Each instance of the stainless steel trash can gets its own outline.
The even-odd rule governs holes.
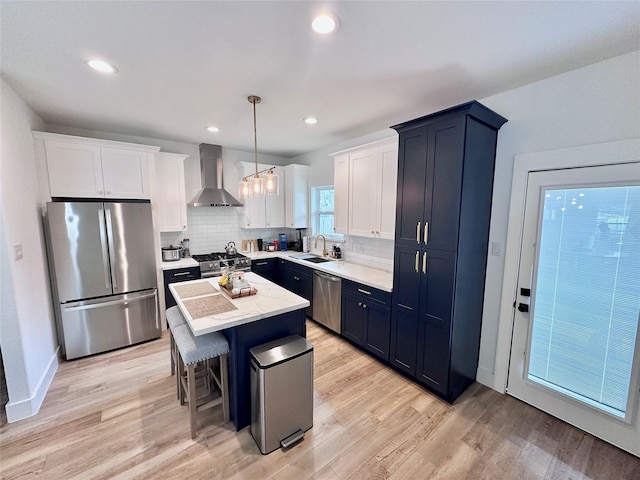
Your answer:
[[[303,438],[305,432],[312,427],[313,419],[313,345],[298,335],[291,335],[250,349],[251,378],[251,433],[262,454],[267,454],[281,447],[287,448]]]

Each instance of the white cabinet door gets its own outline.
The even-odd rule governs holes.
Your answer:
[[[289,228],[308,228],[309,224],[309,219],[308,215],[309,207],[309,167],[305,165],[290,164],[284,167],[285,185],[284,193],[285,199],[285,226]]]
[[[273,172],[279,176],[279,195],[265,195],[265,223],[267,228],[280,228],[285,226],[285,194],[283,186],[284,180],[284,172],[282,168],[276,167]]]
[[[397,194],[398,147],[396,141],[391,144],[380,148],[378,152],[378,176],[379,182],[378,193],[378,211],[377,218],[379,223],[376,229],[378,238],[389,239],[394,239],[395,233],[396,202]]]
[[[376,232],[378,223],[376,218],[379,193],[378,162],[378,149],[366,149],[361,151],[352,152],[349,156],[349,226],[348,230],[350,235],[372,237],[377,236]]]
[[[239,211],[239,223],[241,228],[266,228],[266,203],[264,197],[259,197],[257,198],[248,198],[243,201],[244,206]],[[239,177],[249,176],[255,173],[256,169],[255,165],[247,162],[238,163],[239,173]],[[258,169],[260,169],[260,165],[258,165]]]
[[[157,208],[158,230],[162,232],[173,232],[186,230],[187,221],[187,201],[185,195],[184,166],[184,161],[187,156],[162,152],[158,152],[155,156],[155,164],[156,178],[153,190],[153,202]]]
[[[104,196],[103,180],[100,147],[94,145],[48,140],[45,143],[46,160],[49,179],[50,193],[52,197],[85,197],[92,198]]]
[[[150,199],[150,190],[148,156],[148,152],[108,147],[101,147],[102,168],[105,198],[142,199]]]
[[[393,239],[395,232],[395,212],[397,181],[397,141],[395,138],[346,150],[335,155],[334,160],[335,218],[336,232],[359,236],[389,239]]]
[[[334,233],[348,234],[349,202],[349,154],[342,155],[337,155],[334,159]]]

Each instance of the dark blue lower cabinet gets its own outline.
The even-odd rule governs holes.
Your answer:
[[[251,271],[275,283],[279,282],[278,281],[278,258],[267,258],[265,259],[253,260],[251,266]]]
[[[451,334],[450,330],[452,318],[456,255],[452,252],[428,249],[423,253],[426,264],[421,281],[421,293],[420,320],[418,331],[418,353],[416,374],[418,381],[449,398],[451,342]]]
[[[403,373],[411,377],[415,377],[416,370],[418,335],[418,315],[416,311],[410,310],[400,305],[394,305],[392,310],[391,327],[390,360],[391,365]]]
[[[364,325],[364,347],[375,356],[385,361],[389,361],[390,339],[390,323],[391,313],[390,308],[381,306],[373,302],[368,302],[363,305],[365,305],[366,319]]]
[[[342,317],[341,334],[348,339],[377,357],[385,361],[389,361],[390,333],[390,323],[391,313],[390,309],[391,295],[386,292],[347,280],[343,280],[342,307]]]

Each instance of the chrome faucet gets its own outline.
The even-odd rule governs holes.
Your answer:
[[[316,237],[315,248],[317,248],[318,241],[319,237],[322,237],[323,239],[323,254],[322,252],[323,257],[326,257],[328,254],[328,252],[326,248],[326,239],[324,235],[319,235]]]

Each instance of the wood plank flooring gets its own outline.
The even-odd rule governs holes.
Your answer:
[[[413,479],[640,479],[640,459],[622,451],[513,398],[475,383],[452,407],[371,358],[337,336],[309,321],[308,338],[314,344],[315,368],[314,425],[302,442],[285,451],[278,450],[263,457],[247,429],[235,433],[231,424],[222,425],[222,413],[218,408],[203,412],[199,436],[191,441],[187,407],[181,407],[176,398],[174,377],[169,376],[168,336],[153,342],[84,359],[62,363],[38,416],[0,427],[0,478],[5,479],[276,479],[280,480]]]

